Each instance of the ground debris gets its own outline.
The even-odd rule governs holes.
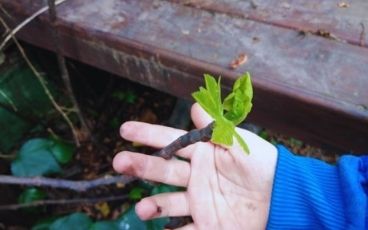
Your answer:
[[[244,53],[242,53],[238,55],[235,59],[231,61],[230,66],[229,64],[230,69],[234,69],[233,70],[244,64],[248,61],[248,56]]]
[[[341,1],[343,2],[340,2],[336,5],[341,8],[346,8],[350,7],[350,4],[347,2]]]

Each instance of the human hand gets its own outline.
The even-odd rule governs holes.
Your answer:
[[[249,155],[244,154],[241,147],[236,143],[230,148],[226,149],[208,142],[199,142],[178,151],[176,155],[189,160],[189,162],[176,159],[166,160],[159,157],[124,151],[116,155],[113,161],[113,167],[118,172],[139,177],[143,179],[179,186],[186,187],[186,191],[160,194],[142,199],[136,206],[136,212],[141,219],[146,220],[159,217],[191,216],[194,222],[179,229],[266,229],[277,156],[277,151],[274,146],[251,132],[241,129],[237,129],[247,143],[250,151]],[[185,133],[185,131],[167,127],[138,122],[126,122],[121,127],[121,136],[125,139],[158,148],[162,148],[169,144],[177,138]],[[197,128],[202,128],[212,121],[199,105],[195,104],[192,108],[192,119]]]

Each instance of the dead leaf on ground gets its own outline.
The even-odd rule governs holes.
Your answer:
[[[241,65],[245,64],[247,62],[248,58],[249,57],[245,54],[243,53],[241,54],[235,59],[231,62],[229,67],[232,69],[236,69],[237,68]]]
[[[100,203],[97,203],[95,206],[95,208],[99,211],[102,216],[102,217],[106,218],[110,213],[110,206],[106,203],[108,202],[104,202]]]
[[[346,2],[339,2],[338,5],[338,7],[342,8],[346,8],[350,7],[350,4]]]
[[[158,119],[156,114],[150,109],[145,109],[140,115],[140,117],[138,119],[139,121],[149,123],[156,123]]]

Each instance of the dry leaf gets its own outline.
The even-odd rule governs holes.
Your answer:
[[[97,203],[95,206],[96,209],[100,212],[102,216],[106,218],[110,213],[110,208],[108,204],[106,203],[108,202],[104,202],[100,203]]]
[[[342,8],[346,8],[350,7],[350,4],[346,2],[339,2],[338,5],[338,7]]]
[[[241,65],[245,64],[247,62],[248,58],[249,57],[245,54],[243,53],[241,54],[235,59],[231,62],[229,67],[232,69],[236,69],[237,68]]]

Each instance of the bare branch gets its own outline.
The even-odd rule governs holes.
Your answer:
[[[98,178],[93,180],[87,180],[73,181],[69,180],[52,178],[40,177],[19,177],[7,175],[0,175],[0,184],[7,184],[20,185],[41,187],[45,187],[60,188],[72,190],[79,192],[83,192],[96,187],[120,183],[127,184],[137,179],[131,176],[119,176]]]
[[[61,43],[60,38],[59,32],[57,28],[57,14],[56,9],[55,0],[48,0],[49,10],[49,16],[51,27],[51,31],[54,43],[54,45],[57,57],[58,64],[62,78],[66,88],[71,101],[72,101],[74,107],[77,115],[81,123],[82,128],[85,133],[86,133],[87,137],[87,138],[91,138],[91,133],[82,113],[78,102],[74,94],[70,78],[69,72],[67,68],[65,59],[63,55],[62,54],[62,50],[60,44]]]
[[[214,122],[212,122],[204,128],[200,129],[196,129],[192,130],[185,134],[181,136],[171,143],[165,147],[155,153],[154,154],[154,155],[159,156],[165,159],[169,159],[173,157],[176,151],[194,143],[201,141],[209,141],[211,138],[214,125]]]
[[[71,199],[49,200],[40,200],[29,203],[21,204],[17,204],[1,205],[0,207],[0,211],[19,210],[17,209],[26,208],[43,206],[56,205],[62,205],[79,204],[83,203],[89,205],[101,202],[108,202],[120,200],[124,200],[128,198],[128,195],[122,195],[118,196],[99,197],[91,198],[85,198]]]
[[[11,30],[8,28],[5,29],[10,30],[9,34],[8,34],[2,42],[0,46],[0,50],[2,50],[10,39],[20,30],[35,18],[37,17],[48,10],[49,8],[50,7],[46,6],[37,11],[21,23],[13,29]],[[67,0],[57,0],[54,5],[58,5],[62,3]]]

